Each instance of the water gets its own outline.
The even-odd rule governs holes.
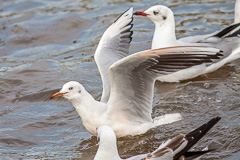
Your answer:
[[[234,6],[235,1],[215,0],[200,1],[172,0],[161,0],[157,1],[151,0],[144,1],[140,0],[130,1],[125,0],[117,1],[91,0],[87,1],[75,0],[61,1],[39,0],[2,0],[0,4],[0,98],[0,159],[80,159],[89,160],[93,158],[97,149],[97,140],[85,130],[78,115],[70,103],[62,99],[49,102],[49,97],[58,90],[68,81],[76,80],[82,83],[95,98],[99,99],[101,95],[101,80],[93,58],[94,52],[101,36],[106,29],[120,13],[132,6],[137,10],[142,10],[157,4],[162,4],[170,6],[176,14],[177,36],[182,37],[190,35],[211,33],[229,25],[233,22]],[[240,159],[240,124],[240,60],[236,60],[213,73],[184,82],[171,84],[156,82],[154,102],[153,117],[168,113],[180,112],[185,117],[182,121],[153,129],[143,135],[125,137],[118,140],[119,153],[125,158],[137,154],[150,152],[157,148],[163,141],[180,133],[186,133],[218,115],[223,119],[198,144],[195,148],[200,149],[214,142],[222,144],[218,151],[212,152],[202,158],[207,160],[220,159]],[[142,17],[135,17],[133,40],[131,47],[131,53],[150,48],[153,24]]]

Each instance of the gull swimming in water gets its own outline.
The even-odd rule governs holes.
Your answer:
[[[207,153],[212,150],[198,151],[189,151],[193,145],[194,145],[213,127],[221,118],[222,117],[217,117],[212,119],[198,128],[194,130],[187,134],[182,134],[178,135],[173,138],[168,140],[160,145],[156,150],[151,153],[147,154],[143,154],[132,157],[125,159],[126,160],[187,160],[200,159],[200,158],[203,154]],[[121,159],[118,153],[117,144],[117,139],[115,134],[112,128],[108,126],[101,126],[97,128],[98,139],[99,141],[99,147],[95,156],[94,160],[124,160],[122,159]]]
[[[100,60],[97,62],[103,82],[108,84],[104,84],[107,93],[103,99],[107,99],[104,101],[97,101],[90,95],[80,83],[73,81],[64,84],[60,91],[52,96],[51,99],[59,97],[63,97],[69,100],[75,108],[82,120],[82,122],[85,127],[91,134],[96,135],[96,128],[103,125],[107,125],[112,127],[118,137],[129,135],[143,134],[149,129],[159,125],[175,122],[181,119],[181,115],[177,113],[151,118],[154,84],[157,77],[173,73],[186,68],[193,68],[196,66],[207,65],[218,59],[223,55],[221,50],[209,47],[172,47],[164,49],[151,50],[147,50],[132,54],[127,56],[132,33],[131,30],[132,24],[133,8],[131,8],[125,12],[106,30],[101,39],[95,54],[95,59]]]
[[[209,38],[215,37],[220,38],[236,36],[239,34],[240,22],[240,0],[236,0],[235,6],[235,10],[234,23],[231,25],[219,31],[216,31],[213,33],[208,34],[204,35],[196,35],[185,37],[178,39],[179,42],[177,42],[181,45],[180,41],[181,42],[194,43],[204,42],[208,43],[209,41],[208,37]],[[160,22],[162,18],[160,17],[167,17],[170,19],[168,15],[173,15],[173,19],[174,21],[174,16],[172,11],[167,7],[162,5],[158,5],[151,7],[144,11],[138,11],[133,14],[138,15],[145,16],[154,22],[155,24],[156,25],[156,22]],[[154,49],[162,47],[162,46],[169,47],[169,44],[153,44],[152,42],[152,49]],[[174,23],[174,31],[175,29],[175,21]],[[169,25],[170,24],[170,20],[168,20]],[[156,31],[157,30],[156,27],[158,26],[155,26]],[[160,35],[156,35],[156,37],[158,36]],[[160,11],[160,15],[159,13]]]
[[[171,9],[165,6],[161,5],[156,5],[144,11],[138,11],[133,14],[138,15],[144,16],[151,20],[155,25],[155,29],[153,38],[152,43],[152,49],[177,46],[208,46],[218,48],[224,51],[224,56],[210,65],[201,68],[197,67],[190,75],[188,69],[182,70],[177,74],[173,73],[174,74],[158,77],[158,80],[165,82],[178,82],[182,80],[190,79],[206,73],[212,72],[223,66],[225,64],[239,58],[240,56],[240,37],[237,36],[240,34],[240,23],[235,24],[216,34],[215,35],[202,40],[197,43],[189,43],[176,39],[175,30],[175,24],[174,15]]]

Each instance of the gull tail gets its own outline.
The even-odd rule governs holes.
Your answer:
[[[171,123],[181,120],[182,120],[182,118],[181,114],[177,113],[173,113],[175,114],[168,114],[154,118],[152,129],[153,128],[157,126]]]

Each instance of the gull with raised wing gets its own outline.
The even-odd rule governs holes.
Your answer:
[[[147,154],[143,154],[128,158],[125,160],[187,160],[200,159],[200,158],[203,154],[207,153],[212,150],[198,151],[189,151],[193,145],[195,145],[213,126],[222,118],[218,117],[217,117],[212,119],[198,128],[194,130],[187,134],[180,134],[173,138],[168,140],[159,146],[156,150],[151,153]],[[122,160],[119,155],[118,153],[117,144],[117,139],[115,134],[112,128],[108,126],[101,126],[97,128],[97,132],[99,143],[99,147],[95,156],[94,160]]]
[[[152,43],[152,49],[177,46],[206,46],[218,48],[224,51],[224,56],[220,59],[211,65],[210,65],[205,68],[200,68],[193,74],[187,74],[188,70],[182,70],[178,75],[174,74],[166,76],[159,77],[158,80],[166,82],[177,82],[188,79],[196,77],[202,74],[208,73],[216,70],[221,67],[225,64],[239,58],[240,56],[240,37],[237,35],[240,34],[240,23],[235,24],[229,27],[213,36],[207,38],[196,43],[189,43],[181,41],[176,39],[175,30],[175,24],[174,15],[171,9],[165,6],[161,5],[157,5],[150,8],[144,11],[138,11],[133,14],[138,15],[144,16],[151,20],[155,25],[155,29],[153,38]]]
[[[189,68],[189,71],[197,66],[205,66],[210,64],[222,57],[222,51],[218,49],[207,47],[172,47],[164,49],[150,50],[143,51],[127,56],[132,33],[130,30],[132,26],[133,9],[131,8],[125,12],[107,29],[101,39],[97,49],[95,59],[100,60],[97,62],[99,69],[105,88],[102,90],[107,90],[104,99],[106,100],[100,102],[95,100],[84,88],[80,83],[73,81],[64,84],[60,92],[55,94],[50,98],[64,97],[70,101],[75,108],[82,120],[84,126],[91,134],[96,135],[95,129],[102,125],[108,125],[112,127],[118,137],[129,135],[135,135],[144,133],[151,128],[160,125],[174,122],[181,119],[181,115],[177,113],[156,117],[153,120],[151,116],[152,110],[152,106],[154,83],[157,77],[166,75],[184,69]]]

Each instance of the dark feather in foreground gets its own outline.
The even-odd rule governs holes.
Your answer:
[[[191,160],[198,157],[211,151],[213,150],[207,150],[205,151],[191,151],[184,153],[185,154],[181,157],[184,157],[184,160]]]
[[[185,135],[185,139],[187,139],[188,143],[186,147],[184,149],[174,156],[174,160],[177,160],[183,155],[194,145],[211,129],[221,118],[222,117],[216,117],[212,119],[208,122],[204,124],[198,128]]]
[[[227,27],[216,34],[212,36],[214,37],[218,37],[220,38],[233,37],[238,36],[240,33],[240,23],[236,23],[236,24],[231,25]]]

